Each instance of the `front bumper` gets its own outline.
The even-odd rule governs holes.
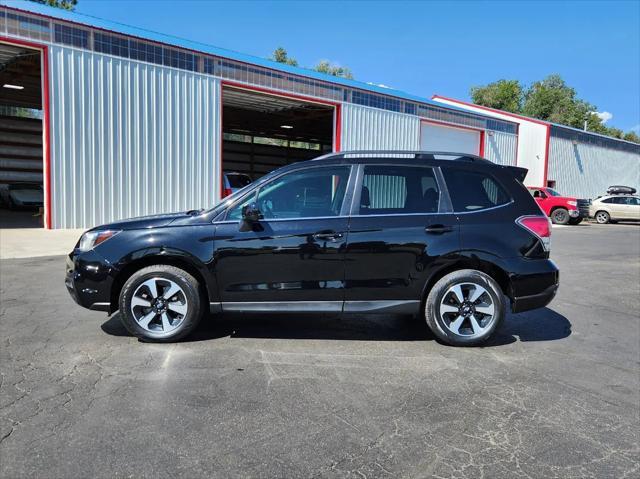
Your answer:
[[[80,252],[76,249],[67,256],[66,264],[65,286],[75,302],[81,306],[90,309],[111,312],[111,302],[110,293],[115,271],[113,267],[103,258],[94,251]]]

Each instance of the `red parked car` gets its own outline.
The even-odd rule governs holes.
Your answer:
[[[554,224],[566,225],[567,224],[577,225],[581,222],[583,218],[588,216],[588,201],[570,197],[564,196],[552,189],[547,187],[541,188],[536,188],[528,187],[529,190],[539,206]]]

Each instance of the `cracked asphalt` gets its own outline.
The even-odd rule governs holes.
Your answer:
[[[549,308],[511,316],[493,341],[483,348],[453,348],[437,343],[421,322],[409,318],[361,317],[347,319],[281,316],[210,318],[187,341],[170,345],[144,344],[127,335],[118,318],[78,308],[65,292],[63,256],[0,261],[0,478],[160,477],[413,477],[508,478],[639,477],[640,455],[640,225],[579,226],[553,229],[552,256],[561,269],[561,290]]]

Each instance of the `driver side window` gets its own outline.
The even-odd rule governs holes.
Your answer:
[[[331,216],[339,216],[344,198],[350,169],[347,165],[336,167],[321,167],[290,172],[260,187],[257,192],[234,206],[228,212],[226,220],[240,220],[242,216],[242,208],[247,205],[255,203],[265,220],[277,219],[309,218]]]

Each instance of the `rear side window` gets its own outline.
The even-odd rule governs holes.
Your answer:
[[[455,212],[467,212],[490,208],[508,203],[511,199],[504,189],[492,176],[485,173],[454,168],[447,167],[442,169],[447,185],[453,206]]]
[[[359,211],[359,215],[390,214],[426,213],[438,213],[440,193],[432,168],[422,167],[379,165],[367,165],[364,170]]]

